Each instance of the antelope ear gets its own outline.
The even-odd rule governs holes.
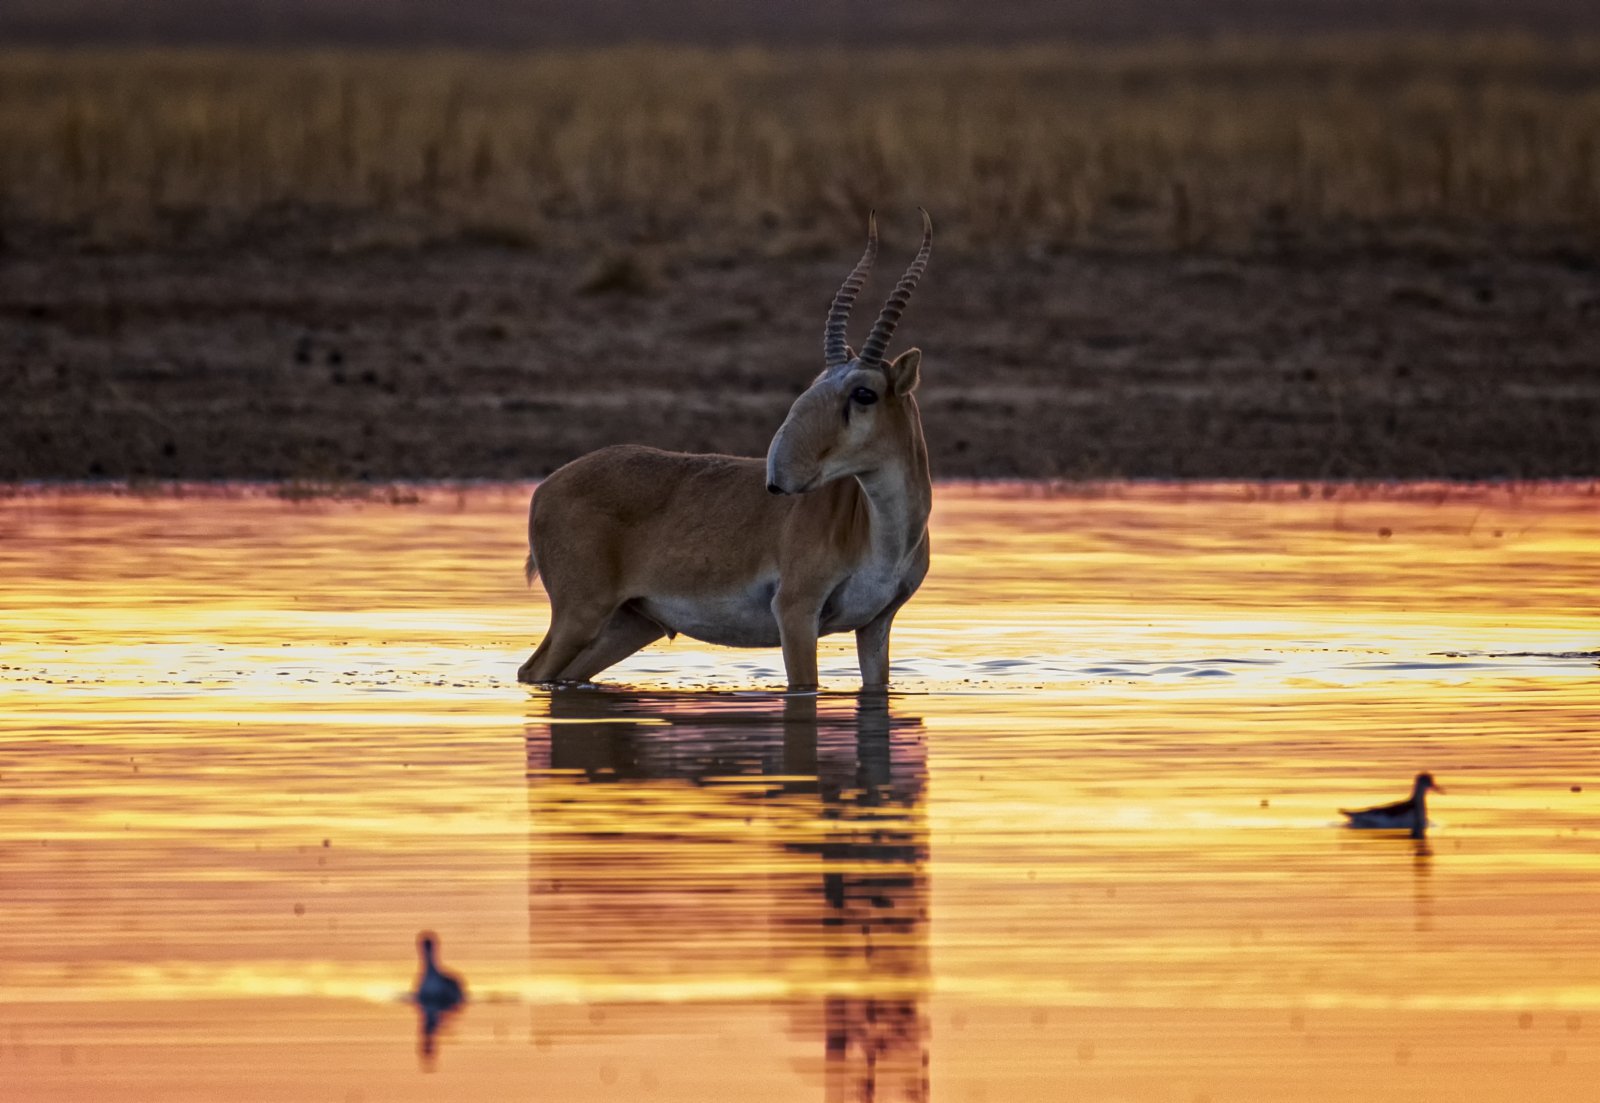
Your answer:
[[[901,354],[886,366],[885,370],[894,393],[898,396],[904,396],[915,390],[919,383],[919,371],[922,355],[919,348],[911,348]]]
[[[858,354],[856,349],[852,345],[846,344],[847,362],[852,362],[858,360]]]

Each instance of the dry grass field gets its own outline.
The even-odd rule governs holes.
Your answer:
[[[919,203],[939,221],[934,267],[904,330],[931,351],[926,411],[940,475],[1327,477],[1600,475],[1600,389],[1595,370],[1600,310],[1600,41],[1386,37],[874,53],[639,48],[533,53],[10,52],[0,55],[0,384],[0,478],[261,476],[324,479],[535,475],[608,440],[757,452],[815,361],[824,304],[857,251],[865,209],[885,211],[889,269],[908,252]]]
[[[826,231],[814,246],[831,249],[869,206],[939,210],[946,249],[1107,243],[1179,248],[1248,245],[1264,238],[1421,223],[1471,236],[1475,231],[1600,234],[1600,41],[1357,39],[1084,49],[954,50],[866,55],[640,49],[538,55],[155,53],[14,54],[0,56],[0,194],[8,230],[56,226],[99,245],[180,243],[268,233],[301,213],[363,217],[352,244],[485,237],[530,245],[615,236],[715,246]]]

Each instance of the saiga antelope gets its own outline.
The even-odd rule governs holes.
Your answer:
[[[824,328],[824,370],[794,402],[770,444],[766,459],[669,452],[641,446],[613,446],[594,451],[560,468],[538,487],[530,503],[528,578],[541,577],[551,602],[551,629],[517,675],[527,683],[584,682],[664,635],[682,634],[713,644],[741,647],[781,646],[790,691],[816,689],[818,636],[854,630],[863,687],[880,689],[889,683],[889,638],[893,618],[922,582],[929,565],[928,522],[932,494],[926,447],[915,394],[922,352],[915,347],[885,362],[887,346],[929,258],[933,226],[925,210],[923,242],[857,354],[845,341],[849,312],[877,253],[876,221],[870,216],[866,249],[834,298]]]

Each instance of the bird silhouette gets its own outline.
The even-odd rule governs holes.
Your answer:
[[[1348,818],[1348,827],[1368,829],[1409,829],[1414,836],[1423,836],[1427,827],[1425,795],[1429,790],[1444,793],[1428,772],[1417,774],[1414,781],[1411,796],[1406,800],[1359,810],[1339,810]]]

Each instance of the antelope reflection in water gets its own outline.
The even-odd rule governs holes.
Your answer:
[[[851,698],[649,695],[566,689],[536,700],[549,714],[529,719],[527,734],[530,829],[530,943],[533,971],[627,999],[761,1000],[786,1008],[792,1036],[820,1040],[820,1061],[801,1070],[819,1072],[825,1099],[927,1099],[929,1033],[925,1000],[929,977],[925,732],[919,720],[896,716],[887,697],[874,693]]]

